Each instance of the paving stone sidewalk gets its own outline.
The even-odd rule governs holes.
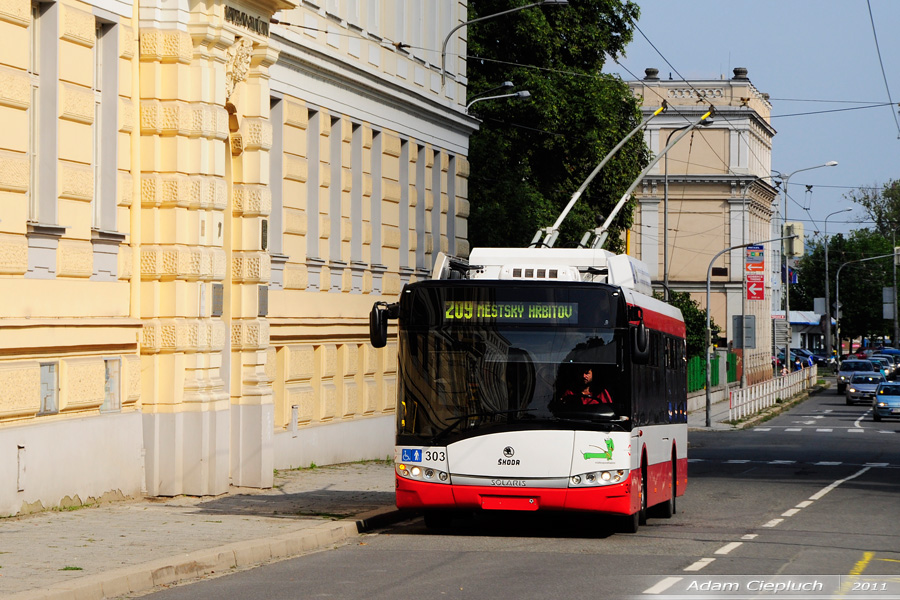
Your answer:
[[[346,542],[358,535],[357,520],[366,519],[371,523],[404,517],[394,507],[393,467],[389,463],[377,461],[280,472],[275,475],[275,488],[268,490],[233,488],[228,494],[210,499],[188,497],[136,499],[66,511],[51,511],[0,520],[0,597],[21,600],[67,598],[93,600],[122,597],[161,585],[290,556]]]

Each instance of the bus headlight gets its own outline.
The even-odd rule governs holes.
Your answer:
[[[615,470],[610,470],[590,472],[576,475],[570,477],[570,487],[591,487],[615,484],[624,482],[628,478],[629,470],[625,469],[619,469]]]
[[[449,473],[429,467],[424,468],[416,465],[411,466],[404,463],[396,463],[395,468],[396,473],[401,477],[408,479],[416,480],[425,482],[444,483],[450,483],[450,478]]]

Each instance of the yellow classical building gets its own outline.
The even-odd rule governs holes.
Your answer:
[[[689,292],[705,311],[707,282],[709,278],[711,316],[730,345],[741,348],[740,315],[751,317],[754,348],[742,349],[742,366],[748,384],[772,378],[771,273],[764,265],[780,264],[780,247],[776,242],[752,250],[751,265],[744,266],[746,250],[735,246],[770,240],[777,193],[770,176],[772,139],[776,133],[770,122],[771,104],[768,97],[752,84],[745,68],[736,68],[731,79],[694,80],[689,82],[658,78],[658,69],[648,68],[643,80],[628,82],[646,117],[666,102],[668,109],[649,123],[644,136],[651,151],[658,154],[686,128],[713,107],[712,123],[696,128],[678,141],[635,190],[638,201],[634,222],[633,253],[647,264],[651,277],[677,291]],[[718,252],[734,247],[714,260]]]
[[[221,494],[231,485],[269,487],[276,468],[386,457],[393,451],[396,345],[376,351],[368,342],[368,311],[374,301],[395,298],[403,284],[428,275],[436,252],[466,255],[467,143],[477,124],[465,114],[465,29],[450,40],[442,78],[440,39],[467,17],[465,0],[277,0],[239,1],[1,0],[0,5],[0,484],[0,516],[132,495]]]

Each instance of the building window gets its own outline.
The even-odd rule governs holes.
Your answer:
[[[100,408],[101,412],[116,412],[121,410],[121,396],[120,392],[121,388],[120,383],[121,361],[118,357],[113,359],[104,359],[105,373],[104,400]]]
[[[58,394],[59,390],[58,373],[58,363],[54,362],[40,364],[40,392],[41,398],[39,415],[43,415],[54,414],[58,413]]]
[[[95,29],[94,66],[92,89],[94,97],[93,149],[94,193],[92,204],[92,225],[94,229],[115,232],[117,228],[116,210],[118,118],[117,112],[118,80],[118,37],[115,31],[115,24],[97,20]]]

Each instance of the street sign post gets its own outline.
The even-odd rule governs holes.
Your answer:
[[[765,300],[765,291],[764,274],[747,273],[747,300]]]

